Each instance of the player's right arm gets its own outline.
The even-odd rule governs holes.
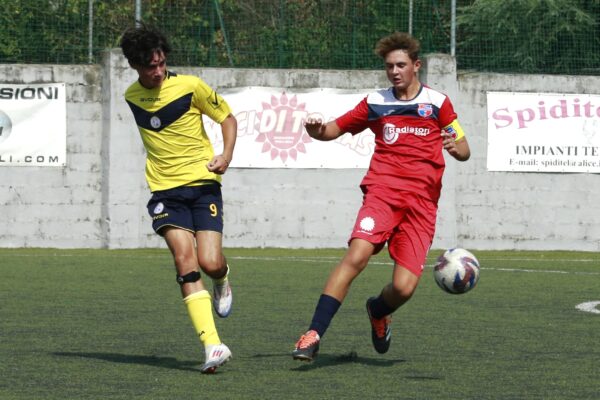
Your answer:
[[[312,138],[323,141],[328,141],[336,139],[345,133],[348,132],[354,135],[361,132],[367,128],[368,116],[368,105],[366,96],[355,108],[336,119],[324,124],[320,118],[314,117],[308,117],[305,121],[304,125],[307,132]]]
[[[324,125],[320,118],[314,118],[310,117],[305,120],[304,126],[307,132],[312,138],[323,141],[328,141],[337,139],[343,133],[335,121],[331,121],[325,124]]]

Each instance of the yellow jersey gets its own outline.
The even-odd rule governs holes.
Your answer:
[[[168,71],[161,87],[147,89],[137,81],[126,90],[125,98],[132,111],[142,139],[147,155],[145,171],[146,179],[151,191],[164,190],[180,186],[200,184],[204,181],[221,181],[221,176],[207,170],[206,164],[214,157],[214,151],[203,124],[202,115],[206,115],[218,124],[222,123],[231,113],[229,105],[212,89],[202,80],[196,76],[180,75]]]

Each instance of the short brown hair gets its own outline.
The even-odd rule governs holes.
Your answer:
[[[405,50],[412,61],[418,60],[420,48],[420,44],[419,41],[409,34],[402,32],[395,32],[390,35],[382,38],[378,42],[374,50],[376,54],[382,58],[386,57],[389,52],[396,50]]]

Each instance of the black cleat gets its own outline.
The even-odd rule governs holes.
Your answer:
[[[372,330],[372,343],[375,349],[378,353],[382,354],[387,352],[390,346],[391,340],[391,315],[387,315],[380,319],[377,319],[371,316],[370,307],[371,302],[376,298],[371,296],[366,303],[366,307]]]

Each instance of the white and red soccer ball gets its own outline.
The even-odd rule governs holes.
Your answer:
[[[442,290],[452,294],[460,294],[468,292],[475,287],[479,279],[480,271],[480,264],[474,255],[470,252],[461,248],[454,248],[445,251],[442,255],[439,256],[434,266],[434,277],[437,284]]]

